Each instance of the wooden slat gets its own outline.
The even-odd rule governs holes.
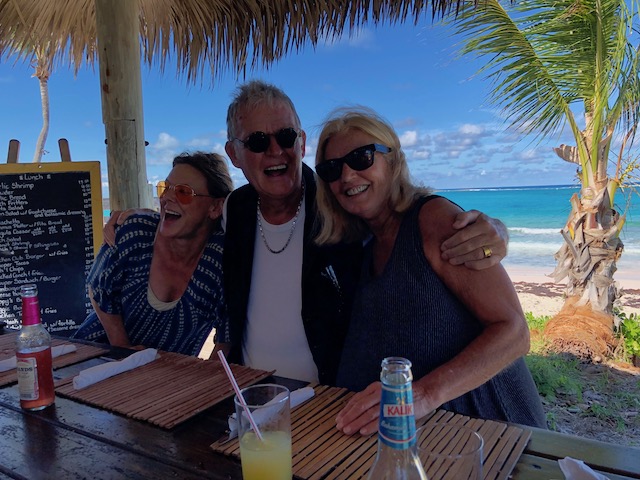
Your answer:
[[[315,385],[315,397],[292,410],[292,460],[293,472],[296,477],[307,480],[352,479],[365,478],[374,460],[377,449],[377,435],[366,437],[344,435],[335,428],[335,417],[353,393],[338,388]],[[530,431],[503,423],[487,420],[474,419],[442,410],[438,410],[429,417],[420,420],[417,425],[428,427],[436,423],[445,423],[463,425],[480,433],[484,441],[484,479],[507,479],[525,448],[530,436]],[[211,448],[216,451],[230,456],[239,457],[239,440],[235,439],[225,444],[212,443]],[[423,445],[440,441],[427,433]],[[451,449],[456,449],[460,447],[452,444]],[[420,454],[428,455],[426,450]]]
[[[76,347],[76,351],[58,357],[53,359],[53,368],[54,370],[87,360],[108,353],[108,348],[100,348],[95,346],[76,343],[72,343]],[[13,332],[4,335],[0,335],[0,361],[9,358],[15,355],[15,344],[18,332]],[[17,382],[17,374],[15,370],[0,372],[0,387]],[[52,346],[71,344],[71,342],[60,339],[52,339]]]
[[[233,390],[221,364],[219,359],[203,360],[196,357],[169,352],[159,352],[159,358],[148,364],[104,380],[81,390],[75,390],[71,378],[64,379],[56,384],[56,393],[86,403],[166,428],[172,428],[208,408],[234,395]],[[230,366],[241,389],[251,385],[275,373],[237,365]]]

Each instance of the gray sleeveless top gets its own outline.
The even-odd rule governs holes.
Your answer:
[[[445,285],[431,267],[423,252],[422,239],[418,221],[418,214],[422,205],[436,196],[420,198],[404,217],[390,258],[380,276],[372,277],[372,242],[366,247],[359,288],[353,306],[352,315],[338,373],[337,385],[355,391],[360,391],[379,378],[382,358],[400,355],[411,360],[414,378],[418,379],[454,357],[482,332],[483,326]],[[480,418],[500,420],[546,428],[545,414],[535,385],[522,357],[480,387],[444,404],[441,408]]]

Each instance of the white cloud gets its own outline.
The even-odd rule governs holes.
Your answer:
[[[460,134],[465,135],[473,136],[477,136],[483,134],[484,130],[481,126],[473,124],[463,124],[458,130]]]
[[[158,136],[158,140],[150,145],[152,148],[160,150],[172,148],[174,149],[177,148],[180,143],[176,138],[165,132],[161,132]]]
[[[147,154],[147,165],[171,165],[174,157],[182,151],[181,143],[178,139],[167,133],[161,131],[156,142],[150,143]]]
[[[538,160],[539,158],[539,154],[537,150],[535,149],[527,149],[527,150],[520,152],[518,156],[522,160],[527,161],[534,160]]]
[[[348,38],[348,46],[355,48],[367,48],[374,44],[374,36],[372,30],[361,28],[354,31]]]
[[[408,161],[417,160],[415,161],[423,160],[427,160],[432,157],[431,156],[431,152],[429,150],[425,149],[420,149],[422,150],[416,150],[411,153],[411,157],[410,159],[408,154],[407,157],[407,161]]]
[[[416,118],[412,117],[408,117],[401,120],[397,121],[394,122],[395,127],[398,128],[406,128],[413,127],[420,123]]]
[[[407,139],[405,150],[413,177],[418,181],[437,188],[458,188],[472,185],[480,187],[491,187],[503,185],[518,185],[530,183],[541,184],[560,184],[569,183],[572,172],[555,159],[551,146],[554,142],[550,140],[532,147],[531,137],[514,137],[504,131],[504,126],[491,123],[466,124],[445,126],[436,130],[413,130],[409,136],[407,131],[401,137]],[[413,145],[407,145],[414,140]]]
[[[400,144],[401,144],[403,148],[410,147],[416,145],[418,140],[418,135],[417,131],[413,130],[409,131],[407,131],[400,136]]]
[[[491,157],[482,154],[475,156],[472,160],[474,164],[484,164],[489,163]]]
[[[194,138],[190,140],[186,143],[186,146],[189,147],[205,150],[208,150],[211,145],[211,141],[209,137],[200,137],[198,138]]]
[[[334,48],[334,47],[345,46],[352,48],[370,48],[374,43],[375,37],[373,33],[370,29],[363,28],[359,28],[354,30],[343,33],[342,35],[338,37],[328,36],[320,41],[325,47]]]

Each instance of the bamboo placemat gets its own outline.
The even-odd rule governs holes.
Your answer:
[[[108,353],[108,348],[101,348],[85,344],[75,343],[61,339],[52,339],[52,346],[57,346],[67,344],[72,344],[76,347],[76,351],[58,357],[53,359],[53,370],[67,366]],[[15,344],[18,332],[13,332],[6,334],[0,335],[0,361],[9,358],[15,355]],[[14,369],[3,372],[0,372],[0,387],[17,382],[17,373]]]
[[[56,383],[56,392],[61,395],[137,419],[146,421],[167,429],[172,428],[208,408],[233,395],[233,389],[219,359],[203,360],[196,357],[176,353],[159,351],[159,358],[148,364],[106,379],[80,390],[75,390],[71,378],[64,379]],[[251,385],[275,373],[232,364],[231,368],[241,389]]]
[[[353,393],[344,389],[315,385],[315,397],[292,410],[292,464],[295,477],[306,480],[353,479],[365,478],[374,460],[377,449],[377,434],[370,437],[348,436],[344,435],[335,428],[335,417]],[[430,417],[417,422],[418,427],[438,422],[464,425],[480,433],[484,440],[483,459],[483,476],[484,480],[495,479],[507,479],[515,466],[530,438],[530,432],[523,429],[495,421],[474,419],[442,410],[438,410]],[[215,442],[210,447],[215,451],[239,458],[239,450],[238,439],[222,444]],[[437,479],[431,471],[427,470],[427,477]]]

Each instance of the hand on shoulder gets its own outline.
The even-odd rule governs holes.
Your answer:
[[[464,265],[469,269],[480,270],[496,266],[507,255],[508,239],[508,231],[506,227],[499,219],[495,219],[477,210],[458,212],[452,225],[454,233],[442,242],[441,249],[442,259],[454,265]]]
[[[139,208],[137,209],[128,209],[124,211],[117,210],[113,210],[103,230],[103,237],[104,241],[107,245],[114,246],[115,244],[115,236],[116,228],[124,223],[125,220],[129,217],[136,214],[142,214],[151,215],[155,213],[155,210]]]

